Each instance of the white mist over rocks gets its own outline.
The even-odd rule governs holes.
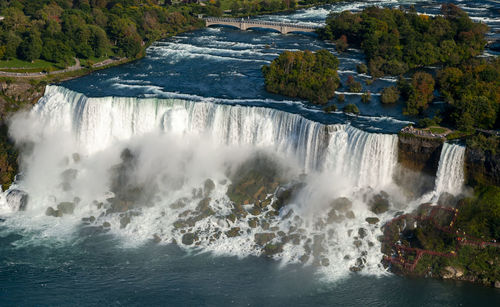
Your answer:
[[[3,193],[0,199],[0,209],[7,218],[5,225],[38,232],[40,237],[57,236],[71,236],[86,229],[111,233],[121,238],[126,246],[138,246],[152,240],[159,243],[176,243],[185,248],[212,252],[218,255],[248,256],[265,254],[286,263],[300,263],[318,265],[328,278],[339,278],[353,271],[382,275],[380,244],[381,226],[397,212],[412,209],[392,179],[397,163],[397,135],[367,133],[348,125],[324,125],[293,114],[266,108],[236,106],[168,99],[119,98],[115,97],[91,98],[58,86],[48,86],[45,95],[30,113],[17,114],[10,126],[11,135],[23,149],[20,177],[10,190]],[[438,190],[458,193],[463,183],[463,150],[455,145],[445,146],[436,184]],[[235,182],[243,168],[257,157],[261,164],[249,167],[245,172],[255,177]],[[247,192],[240,190],[253,185],[261,188],[240,203],[233,198]],[[267,184],[257,185],[259,167],[274,175]],[[20,212],[18,203],[25,201],[29,199]],[[8,192],[16,194],[7,202]],[[248,200],[259,199],[259,205]]]

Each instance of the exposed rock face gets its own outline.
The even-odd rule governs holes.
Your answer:
[[[466,147],[465,160],[466,181],[471,185],[479,183],[489,185],[500,185],[500,153],[493,154],[492,152],[470,147]]]
[[[408,134],[404,134],[400,133],[398,139],[398,162],[403,166],[414,171],[423,172],[431,175],[435,175],[438,167],[443,141],[442,139],[435,139],[416,136]]]
[[[457,279],[463,276],[464,274],[463,270],[459,268],[457,268],[450,266],[446,266],[441,273],[443,279],[449,279],[454,278],[452,279]]]
[[[13,211],[25,211],[28,203],[28,195],[26,192],[16,189],[14,189],[9,191],[6,197],[7,202],[10,207]]]
[[[45,84],[39,84],[33,85],[28,80],[24,81],[17,80],[13,82],[1,81],[0,84],[0,186],[6,191],[13,181],[15,176],[18,172],[18,167],[17,160],[18,152],[13,143],[8,137],[7,120],[10,114],[22,109],[27,108],[34,104],[43,96],[45,88]]]

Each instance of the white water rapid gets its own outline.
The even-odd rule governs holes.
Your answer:
[[[238,106],[170,99],[102,97],[91,98],[58,86],[48,86],[45,95],[29,113],[17,115],[11,122],[11,135],[25,149],[21,165],[22,175],[11,189],[9,198],[6,191],[0,199],[1,212],[10,218],[4,223],[13,227],[35,229],[43,237],[72,235],[77,227],[93,227],[116,235],[129,245],[137,246],[152,239],[165,243],[176,242],[186,248],[195,247],[218,254],[244,256],[268,253],[286,263],[299,262],[318,265],[331,279],[345,276],[351,269],[376,274],[385,272],[380,264],[380,226],[397,211],[405,208],[405,201],[382,191],[396,191],[392,176],[397,163],[397,135],[366,133],[349,125],[326,125],[308,120],[299,115],[267,108]],[[272,182],[272,189],[265,184],[251,195],[271,204],[263,209],[246,200],[237,206],[228,197],[235,171],[254,156],[263,154],[280,167],[277,176],[282,184]],[[453,175],[455,179],[449,182],[439,176],[439,185],[443,190],[458,189],[462,148],[447,144],[440,172]],[[374,199],[382,200],[388,204],[389,211],[376,214],[370,210]],[[298,187],[284,206],[279,205],[280,193],[293,186]],[[259,185],[252,179],[242,186]],[[16,199],[16,204],[5,204],[9,199]],[[20,212],[11,212],[20,207],[26,210]],[[258,194],[265,189],[269,195]]]

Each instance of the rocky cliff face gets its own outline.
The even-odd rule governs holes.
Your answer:
[[[28,108],[38,101],[44,94],[45,84],[39,83],[33,84],[27,81],[0,81],[0,186],[4,191],[9,187],[18,171],[17,158],[17,151],[13,143],[8,136],[7,120],[11,114],[21,109]]]
[[[482,184],[500,186],[500,154],[482,150],[478,148],[473,148],[468,146],[466,150],[465,159],[466,180],[471,185]]]
[[[437,138],[431,138],[421,137],[409,134],[400,133],[398,140],[398,162],[404,167],[417,172],[423,172],[430,175],[435,175],[439,164],[440,155],[444,140]]]

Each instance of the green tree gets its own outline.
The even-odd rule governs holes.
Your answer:
[[[25,33],[24,40],[20,45],[18,49],[18,54],[21,59],[29,61],[33,61],[39,58],[42,52],[43,44],[39,32],[35,30],[31,30],[30,32]]]

